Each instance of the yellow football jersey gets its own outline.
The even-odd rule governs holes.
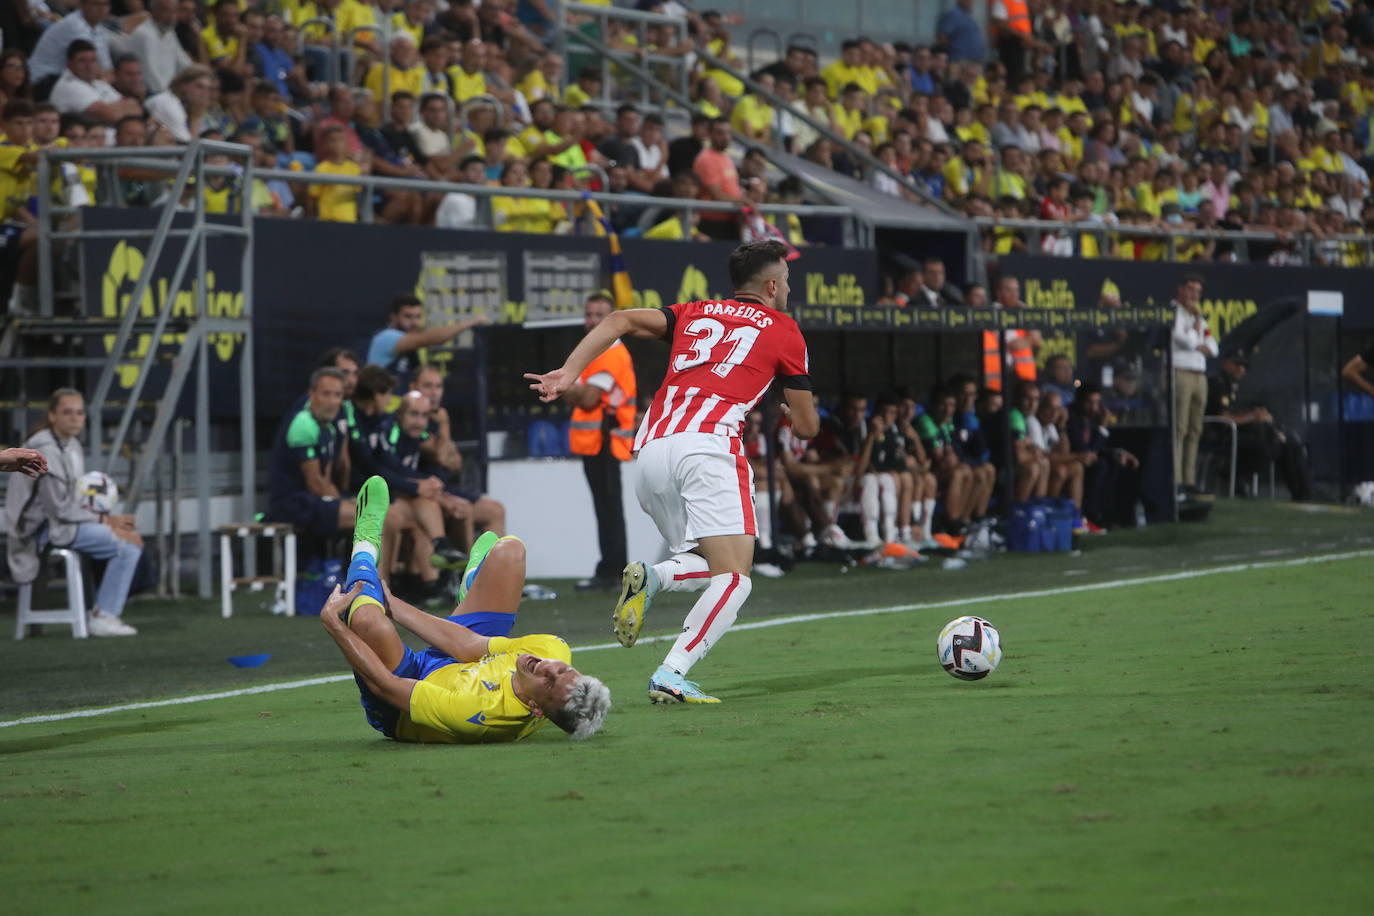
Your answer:
[[[511,684],[517,658],[526,653],[571,664],[571,649],[562,639],[551,635],[530,635],[518,638],[492,637],[488,644],[488,654],[478,661],[453,664],[439,669],[416,684],[411,696],[409,714],[402,713],[395,729],[396,740],[432,743],[495,743],[521,740],[536,731],[546,719],[534,716],[516,695]]]

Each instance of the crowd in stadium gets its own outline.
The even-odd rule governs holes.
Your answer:
[[[1309,238],[1318,263],[1361,264],[1366,248],[1337,236],[1366,232],[1374,81],[1374,16],[1337,0],[1164,0],[1151,4],[1105,0],[995,0],[986,30],[963,0],[942,12],[931,45],[849,39],[832,62],[799,45],[743,80],[730,20],[675,0],[640,0],[636,7],[678,18],[683,29],[654,24],[640,32],[612,19],[607,30],[572,13],[568,22],[621,54],[688,67],[693,112],[640,113],[663,102],[615,64],[604,87],[599,59],[583,50],[557,55],[548,5],[540,0],[292,0],[264,5],[238,0],[31,0],[11,6],[0,24],[7,45],[0,61],[5,219],[23,223],[32,188],[32,150],[48,146],[169,145],[204,136],[248,143],[262,166],[515,187],[604,189],[590,165],[606,170],[605,188],[628,198],[609,215],[617,230],[654,238],[752,238],[771,231],[749,208],[763,202],[801,202],[802,183],[768,165],[762,150],[777,146],[911,201],[936,198],[972,216],[1070,221],[1075,227],[1035,233],[989,225],[984,244],[994,254],[1037,245],[1049,254],[1153,260],[1168,257],[1168,239],[1110,231],[1122,227],[1262,230],[1279,239],[1262,253],[1274,264],[1297,263]],[[257,181],[247,192],[225,177],[200,190],[211,213],[236,210],[246,195],[254,212],[356,222],[362,196],[356,186]],[[393,190],[371,199],[377,221],[469,226],[487,218],[472,195]],[[155,203],[166,193],[164,176],[123,169],[101,188],[97,171],[79,163],[67,172],[69,202]],[[593,230],[564,202],[495,195],[491,221],[500,230],[547,233]],[[1179,236],[1172,256],[1179,260],[1226,260],[1238,254],[1229,240]],[[731,201],[741,214],[693,214],[632,196]],[[782,230],[794,243],[804,241],[795,218]],[[732,144],[730,127],[754,146]]]

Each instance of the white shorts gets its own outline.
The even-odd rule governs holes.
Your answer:
[[[649,441],[638,453],[636,491],[640,506],[653,520],[674,554],[695,548],[701,537],[756,534],[753,473],[739,439],[691,431]]]

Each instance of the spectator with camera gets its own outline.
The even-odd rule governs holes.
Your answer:
[[[15,473],[8,479],[5,505],[8,559],[14,582],[33,583],[41,574],[43,550],[50,545],[71,550],[107,562],[88,619],[88,633],[98,637],[133,636],[138,631],[121,619],[144,545],[131,515],[99,513],[83,504],[80,489],[86,473],[80,436],[85,427],[86,411],[83,395],[74,389],[60,388],[51,395],[43,424],[26,441],[24,447],[39,453],[47,471],[35,477]],[[35,467],[31,458],[27,466]]]

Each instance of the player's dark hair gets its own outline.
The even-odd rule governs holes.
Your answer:
[[[316,368],[335,367],[339,358],[347,359],[357,365],[362,363],[355,351],[341,347],[335,347],[327,350],[321,355],[316,364]]]
[[[368,364],[359,370],[355,384],[353,400],[360,403],[370,400],[378,395],[394,391],[396,384],[396,377],[383,367],[376,364]]]
[[[738,246],[730,256],[728,268],[730,281],[735,289],[740,289],[754,280],[765,270],[780,261],[785,261],[787,254],[787,248],[782,242],[775,239],[766,239],[747,242]]]
[[[410,390],[418,390],[416,386],[421,375],[427,372],[431,372],[437,374],[442,382],[445,377],[445,372],[436,364],[429,363],[418,366],[411,377]]]
[[[1202,276],[1199,274],[1190,272],[1183,275],[1180,282],[1180,286],[1192,283],[1197,283],[1201,286],[1204,281]]]
[[[584,301],[584,305],[597,301],[606,302],[613,310],[615,307],[614,300],[608,291],[604,290],[598,290],[588,295]]]
[[[421,300],[412,294],[400,294],[393,298],[390,308],[390,314],[393,316],[397,315],[404,308],[422,305]]]

